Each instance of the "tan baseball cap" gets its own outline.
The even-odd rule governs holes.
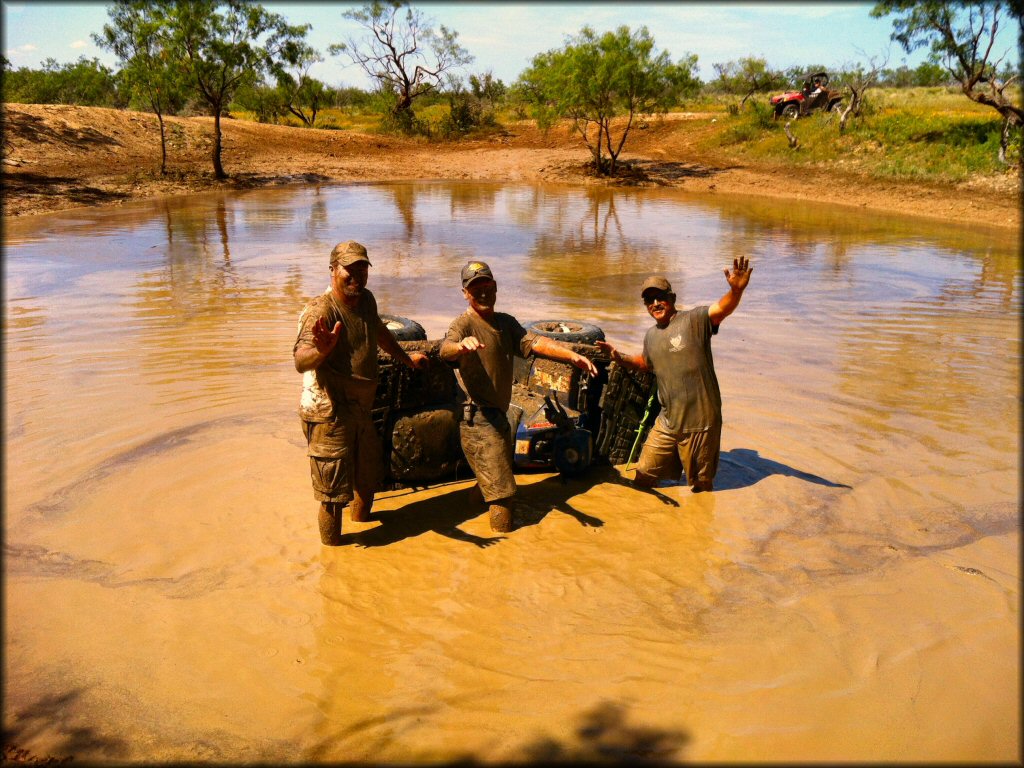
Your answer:
[[[644,282],[641,289],[641,297],[649,290],[655,289],[667,293],[673,293],[671,285],[665,277],[658,275],[654,275],[647,278]]]
[[[348,240],[337,244],[333,249],[331,253],[330,260],[330,265],[339,264],[346,267],[360,261],[364,261],[372,267],[372,263],[369,261],[366,248],[358,242],[352,240]]]

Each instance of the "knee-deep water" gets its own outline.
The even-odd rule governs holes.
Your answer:
[[[814,205],[653,190],[410,182],[293,188],[195,196],[6,221],[4,238],[4,715],[6,740],[39,755],[98,761],[428,762],[632,758],[676,760],[1017,760],[1020,753],[1019,529],[1021,272],[1018,233]],[[368,284],[383,312],[415,319],[436,339],[465,307],[458,272],[468,258],[487,260],[498,278],[498,308],[522,320],[569,319],[597,324],[620,350],[638,351],[649,320],[638,293],[647,274],[665,274],[685,307],[716,301],[727,289],[722,270],[743,254],[755,269],[742,303],[711,342],[724,402],[721,466],[713,495],[669,484],[650,494],[630,487],[626,468],[594,467],[583,479],[521,474],[520,528],[505,536],[491,534],[485,513],[468,499],[472,480],[381,493],[372,523],[344,523],[345,546],[321,548],[297,407],[301,383],[290,356],[302,304],[329,284],[328,253],[345,238],[363,242],[373,263]]]

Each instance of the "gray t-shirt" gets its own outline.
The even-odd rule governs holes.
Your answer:
[[[659,400],[662,407],[658,420],[662,428],[676,435],[705,430],[722,422],[720,389],[714,369],[710,340],[719,329],[711,324],[708,306],[700,306],[687,311],[678,311],[665,328],[653,327],[646,332],[643,348],[643,359],[656,375]]]
[[[513,356],[527,357],[531,354],[538,335],[526,330],[513,316],[503,313],[494,313],[493,322],[487,322],[470,309],[452,321],[446,336],[446,342],[458,343],[466,337],[473,336],[483,344],[485,348],[459,358],[459,370],[463,383],[471,400],[479,406],[497,408],[503,412],[508,409],[511,398],[513,379]]]

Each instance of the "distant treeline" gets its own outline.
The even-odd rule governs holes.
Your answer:
[[[83,57],[72,63],[59,64],[55,59],[46,59],[38,69],[23,67],[11,69],[7,60],[3,62],[2,85],[3,101],[12,103],[53,104],[148,109],[145,103],[133,103],[132,89],[125,82],[121,72],[106,66],[97,59]],[[717,76],[701,83],[701,95],[764,93],[784,88],[797,87],[809,72],[829,71],[833,86],[839,86],[856,75],[856,69],[848,72],[817,65],[791,67],[784,70],[771,70],[761,59],[742,59],[713,65]],[[877,81],[877,87],[900,88],[945,86],[955,84],[946,70],[937,64],[926,62],[914,68],[903,66],[882,70]],[[368,112],[385,112],[390,102],[388,96],[354,87],[324,85],[322,106]],[[287,110],[275,101],[273,89],[264,85],[240,87],[232,102],[232,107],[251,112],[263,121],[274,121]],[[183,116],[208,113],[206,105],[182,95],[171,105],[170,114]],[[502,96],[507,92],[498,79],[497,95]],[[437,93],[434,100],[444,101],[443,94]]]

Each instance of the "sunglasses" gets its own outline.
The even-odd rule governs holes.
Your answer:
[[[667,302],[671,300],[672,294],[664,292],[652,292],[643,296],[642,299],[645,306],[649,306],[656,301]]]

